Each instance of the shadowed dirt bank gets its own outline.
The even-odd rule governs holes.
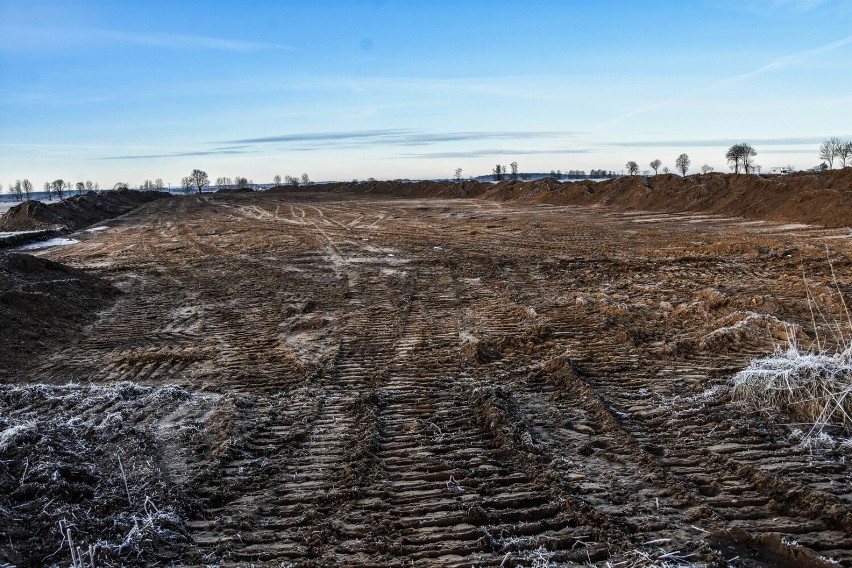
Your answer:
[[[0,217],[0,232],[49,230],[65,232],[73,231],[126,213],[140,205],[157,199],[171,197],[169,193],[149,191],[121,190],[96,193],[92,192],[51,203],[43,203],[39,201],[26,201],[10,209]]]

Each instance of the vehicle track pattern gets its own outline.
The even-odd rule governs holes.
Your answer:
[[[171,384],[216,401],[152,414],[168,479],[180,488],[187,541],[176,560],[179,564],[237,566],[481,566],[648,565],[672,562],[701,566],[852,565],[852,494],[848,447],[814,451],[797,446],[788,429],[732,403],[726,381],[753,358],[767,354],[794,326],[804,339],[816,336],[800,272],[806,270],[811,292],[828,318],[840,317],[826,253],[844,291],[852,285],[852,243],[836,230],[746,222],[733,218],[435,199],[401,200],[301,193],[177,197],[153,203],[68,247],[42,253],[112,281],[124,294],[73,344],[48,356],[26,376],[26,383]],[[196,446],[169,433],[190,421],[208,442]]]

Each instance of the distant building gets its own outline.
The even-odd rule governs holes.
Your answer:
[[[770,168],[770,174],[775,175],[788,175],[794,173],[795,169],[789,166],[784,166],[782,167],[774,167]]]

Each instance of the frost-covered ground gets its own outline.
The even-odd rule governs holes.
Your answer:
[[[57,246],[68,245],[78,243],[78,240],[64,237],[59,237],[22,246],[19,250],[34,250]]]

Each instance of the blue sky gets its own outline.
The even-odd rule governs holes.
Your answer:
[[[277,175],[308,173],[315,180],[449,177],[460,166],[466,176],[486,173],[497,163],[519,162],[521,171],[622,169],[628,159],[644,166],[656,157],[672,168],[677,154],[689,153],[695,171],[703,162],[725,172],[724,149],[735,141],[749,141],[758,151],[757,162],[766,168],[791,164],[802,169],[817,164],[818,142],[829,136],[852,137],[852,1],[834,0],[525,1],[307,1],[55,2],[0,0],[0,184],[27,177],[39,187],[48,179],[95,180],[103,186],[160,177],[174,185],[193,168],[203,168],[212,177],[241,175],[262,183]]]

